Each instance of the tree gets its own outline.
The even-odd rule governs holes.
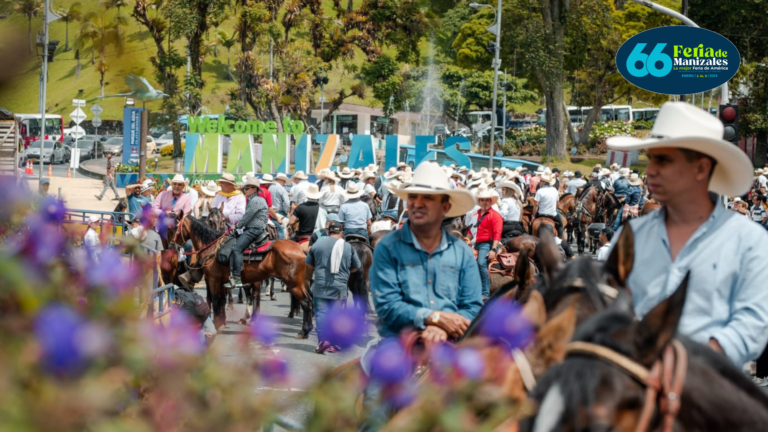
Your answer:
[[[117,8],[117,13],[114,19],[116,24],[117,31],[121,32],[120,26],[127,24],[127,19],[121,15],[121,8],[129,6],[128,0],[104,0],[99,4],[106,9]]]
[[[65,52],[71,50],[69,46],[69,40],[68,29],[69,23],[74,22],[80,20],[82,16],[82,12],[80,8],[81,4],[79,2],[75,2],[65,9],[61,9],[57,10],[57,14],[61,16],[61,20],[65,23]]]
[[[81,32],[89,37],[93,45],[97,40],[99,43],[99,62],[97,66],[100,76],[101,97],[104,97],[105,75],[108,68],[105,63],[105,52],[107,46],[112,45],[116,47],[118,55],[122,55],[125,43],[124,36],[119,27],[121,21],[125,21],[123,17],[117,16],[110,21],[105,21],[105,13],[104,9],[100,13],[90,12],[84,16],[84,23]]]
[[[36,17],[38,13],[43,9],[43,2],[39,0],[15,0],[14,9],[17,13],[24,15],[28,20],[29,53],[34,54],[34,42],[31,23],[32,23],[32,18]]]
[[[90,42],[91,50],[91,64],[95,64],[95,47],[98,36],[97,26],[93,22],[84,19],[81,23],[80,29],[76,35],[75,40],[73,45],[76,50],[83,51]],[[79,63],[79,56],[78,61]]]
[[[231,68],[231,61],[230,52],[232,47],[236,44],[238,39],[236,30],[230,36],[224,29],[219,29],[217,37],[218,43],[223,47],[227,49],[227,67],[229,78],[234,81]]]

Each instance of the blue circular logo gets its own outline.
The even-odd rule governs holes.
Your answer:
[[[662,94],[690,94],[703,92],[718,87],[733,77],[740,67],[740,56],[735,46],[726,38],[712,31],[695,27],[677,26],[670,26],[647,30],[632,37],[621,46],[616,57],[616,64],[619,71],[626,80],[640,88]]]

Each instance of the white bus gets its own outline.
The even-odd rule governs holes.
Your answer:
[[[595,122],[621,121],[628,123],[633,122],[633,108],[628,105],[606,105],[601,107],[600,116]],[[570,116],[571,124],[575,127],[582,125],[591,111],[593,107],[583,106],[585,107],[568,106],[567,108]],[[537,124],[545,127],[546,119],[546,109],[543,109],[538,119]]]
[[[656,117],[657,117],[659,112],[659,108],[640,108],[638,109],[633,109],[633,120],[636,121],[644,120],[645,121],[655,121]]]

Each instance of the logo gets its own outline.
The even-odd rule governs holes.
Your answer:
[[[616,64],[619,71],[626,80],[640,88],[657,93],[677,95],[699,93],[719,87],[735,75],[740,65],[740,56],[735,46],[726,38],[714,32],[700,28],[681,26],[670,26],[647,30],[632,37],[621,46],[616,57]]]

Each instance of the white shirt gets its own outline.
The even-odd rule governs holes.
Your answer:
[[[333,186],[335,191],[331,191],[331,186],[325,185],[320,189],[324,194],[319,201],[320,205],[326,206],[339,206],[344,203],[346,199],[343,194],[344,189],[339,185],[337,184]]]
[[[757,177],[757,180],[761,188],[762,187],[768,187],[768,178],[767,178],[763,175],[761,175]]]
[[[100,245],[100,241],[98,233],[96,231],[89,227],[84,237],[84,245],[93,248],[98,248]]]
[[[557,204],[559,197],[558,190],[550,186],[537,189],[535,197],[535,201],[539,203],[538,214],[545,215],[557,216]]]
[[[472,210],[465,215],[465,226],[470,228],[470,231],[472,235],[473,241],[476,236],[477,227],[475,225],[477,221],[477,212],[481,206],[475,205]]]
[[[597,250],[597,260],[600,261],[606,261],[609,255],[610,250],[611,246],[610,242],[602,246]]]
[[[299,205],[307,201],[307,198],[305,193],[310,183],[306,180],[300,180],[300,183],[295,183],[291,189],[291,193],[292,195],[290,200],[298,205]]]
[[[619,172],[617,171],[613,171],[609,176],[611,184],[613,184],[620,176]]]
[[[520,221],[521,213],[520,203],[515,198],[509,197],[501,200],[500,207],[499,211],[505,221],[513,221],[515,222]]]
[[[188,191],[187,194],[190,198],[191,208],[195,209],[195,204],[196,204],[199,198],[199,196],[198,192],[194,189],[190,187],[189,193]]]
[[[239,194],[228,198],[218,193],[213,199],[212,208],[218,208],[224,203],[223,215],[229,219],[231,225],[236,225],[242,218],[245,213],[246,207],[246,200],[245,195]]]
[[[367,195],[373,194],[375,195],[376,194],[376,190],[374,186],[370,184],[365,184],[363,188],[365,194],[369,194]]]

